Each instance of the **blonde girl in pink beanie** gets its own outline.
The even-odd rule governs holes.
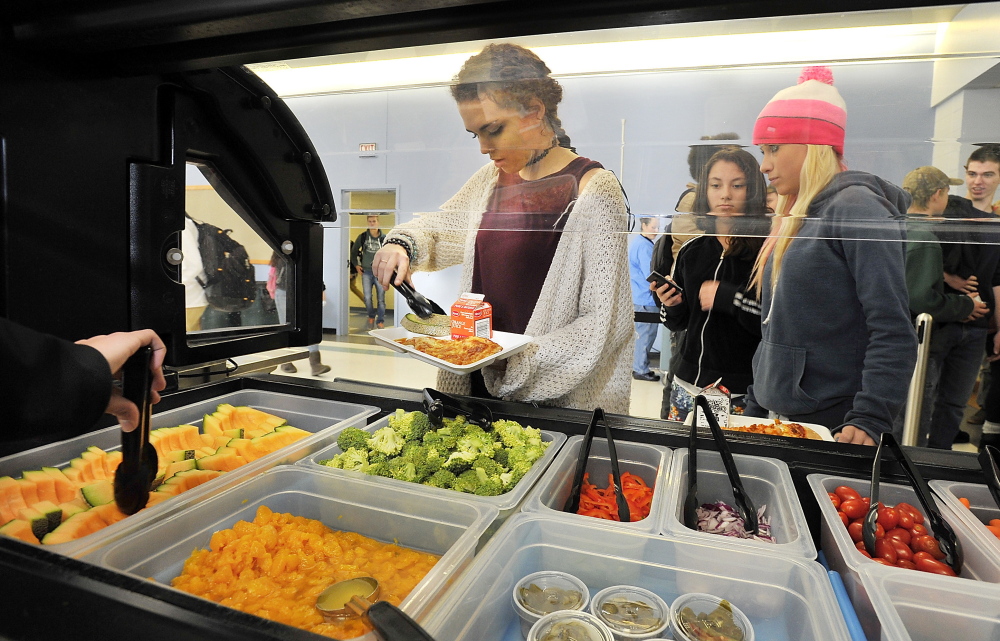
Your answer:
[[[893,425],[893,420],[904,404],[916,354],[916,342],[910,319],[904,269],[904,229],[899,221],[910,200],[903,190],[871,174],[847,170],[843,160],[847,110],[827,67],[809,67],[803,72],[798,85],[779,91],[763,109],[754,126],[753,141],[763,152],[762,170],[779,195],[773,230],[755,263],[752,282],[761,298],[762,339],[754,358],[754,384],[748,389],[746,414],[826,425],[841,442],[871,445]]]

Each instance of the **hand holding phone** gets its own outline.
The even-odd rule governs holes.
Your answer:
[[[683,289],[668,277],[665,276],[654,270],[647,276],[647,281],[654,284],[654,288],[658,289],[665,284],[669,284],[677,293],[683,293]]]

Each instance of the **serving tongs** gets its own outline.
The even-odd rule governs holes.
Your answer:
[[[436,303],[418,292],[405,280],[399,285],[395,284],[398,274],[394,270],[391,281],[394,288],[404,297],[408,305],[413,312],[422,319],[427,319],[434,315],[447,315],[445,311]]]
[[[158,460],[156,451],[149,441],[151,413],[151,375],[150,366],[153,350],[147,346],[134,353],[124,364],[122,372],[122,393],[125,398],[135,403],[139,410],[139,424],[130,432],[122,432],[122,460],[116,471],[114,479],[114,498],[119,510],[126,515],[135,514],[146,506],[151,488],[158,469]]]
[[[703,413],[708,423],[732,487],[736,511],[743,520],[745,530],[757,536],[759,529],[757,510],[744,488],[724,433],[713,413],[706,397],[700,393],[695,398],[695,416],[690,429],[688,448],[687,492],[684,503],[683,514],[685,526],[698,531],[698,521],[697,510],[699,506],[697,495],[697,448],[698,410]]]
[[[424,388],[423,393],[425,411],[429,418],[432,425],[439,427],[443,425],[443,420],[447,412],[451,416],[465,416],[469,422],[479,425],[486,431],[492,431],[494,419],[490,408],[481,402],[470,399],[457,398],[439,391],[432,388]]]
[[[997,462],[998,449],[991,445],[985,445],[979,453],[978,458],[986,479],[986,483],[996,504],[1000,507],[1000,467]]]
[[[876,453],[872,471],[870,497],[871,502],[862,527],[863,539],[866,551],[875,558],[876,529],[878,514],[881,462],[885,449],[890,450],[913,488],[924,511],[928,516],[931,531],[938,540],[941,550],[946,556],[945,562],[958,574],[962,573],[963,555],[960,544],[953,529],[943,518],[935,502],[929,487],[916,467],[902,449],[892,434],[887,432],[882,434]]]
[[[593,413],[591,421],[587,429],[581,446],[574,477],[569,497],[562,511],[575,514],[579,508],[581,490],[596,426],[602,422],[607,440],[612,473],[612,478],[620,522],[625,523],[631,522],[631,516],[629,507],[623,493],[618,459],[610,425],[607,422],[603,409],[597,407]]]

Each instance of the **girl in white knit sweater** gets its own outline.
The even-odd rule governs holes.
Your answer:
[[[631,295],[627,267],[628,215],[623,192],[613,173],[574,152],[556,114],[562,91],[545,64],[528,49],[509,44],[494,44],[467,60],[451,89],[466,128],[480,142],[480,150],[493,161],[478,171],[438,212],[423,214],[393,229],[373,262],[374,275],[387,287],[395,271],[398,285],[413,271],[432,271],[463,263],[460,291],[483,293],[494,308],[494,329],[533,336],[528,349],[467,377],[440,372],[437,388],[448,393],[486,395],[517,401],[590,410],[598,406],[615,413],[628,413],[633,332]]]

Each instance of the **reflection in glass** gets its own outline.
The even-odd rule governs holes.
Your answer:
[[[181,278],[185,288],[186,328],[189,335],[198,335],[221,329],[271,326],[293,322],[288,311],[295,306],[288,293],[292,270],[290,259],[272,248],[228,203],[226,198],[216,189],[226,189],[215,169],[205,164],[189,162],[186,175],[185,226],[181,236],[181,247],[184,257],[181,267]]]

